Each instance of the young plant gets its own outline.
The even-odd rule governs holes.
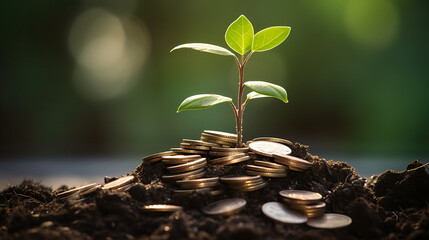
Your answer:
[[[249,100],[266,97],[272,97],[277,98],[286,103],[288,102],[286,90],[278,85],[262,81],[252,81],[244,82],[244,68],[251,55],[256,52],[262,52],[270,50],[282,43],[289,35],[291,27],[282,26],[270,27],[262,30],[255,34],[251,23],[243,14],[236,20],[230,24],[225,33],[225,40],[229,47],[239,54],[239,57],[227,49],[216,45],[201,43],[189,43],[180,45],[172,49],[170,52],[178,49],[187,48],[209,53],[233,57],[237,63],[239,75],[239,81],[237,105],[234,104],[231,98],[215,94],[201,94],[192,96],[185,99],[180,105],[177,111],[205,109],[220,103],[229,102],[233,109],[236,120],[236,127],[238,139],[237,143],[237,147],[242,147],[242,134],[243,112]],[[247,96],[246,101],[242,102],[244,88],[246,85],[251,91]]]

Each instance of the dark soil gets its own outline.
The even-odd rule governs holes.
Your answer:
[[[140,181],[127,192],[99,190],[85,199],[74,201],[59,200],[55,196],[56,192],[66,189],[65,186],[55,191],[31,181],[25,181],[19,185],[7,188],[0,193],[0,239],[244,239],[248,240],[257,239],[429,239],[429,168],[418,160],[411,162],[405,171],[399,172],[388,171],[378,176],[374,176],[367,180],[359,176],[352,167],[342,162],[327,161],[307,153],[307,146],[295,143],[293,155],[312,161],[315,165],[307,172],[291,172],[287,178],[269,179],[269,185],[258,191],[246,193],[226,190],[223,194],[216,196],[197,194],[185,197],[177,197],[171,193],[176,186],[160,181],[163,170],[162,163],[141,164],[133,173]],[[261,213],[261,206],[266,202],[279,200],[278,192],[284,189],[298,189],[315,191],[322,194],[327,205],[327,212],[343,213],[354,219],[352,225],[344,229],[330,230],[315,229],[305,225],[286,225],[272,222]],[[222,217],[205,216],[199,209],[209,203],[227,197],[241,197],[247,200],[247,207],[237,215]],[[184,206],[184,210],[173,213],[149,213],[141,211],[144,205],[154,203],[176,204]],[[244,164],[233,166],[208,166],[207,176],[238,175],[244,173]]]

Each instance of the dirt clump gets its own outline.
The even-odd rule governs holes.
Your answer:
[[[0,193],[0,239],[247,239],[390,239],[429,239],[429,168],[418,160],[410,163],[407,169],[401,172],[387,171],[368,180],[358,175],[352,167],[342,162],[328,161],[308,153],[307,146],[296,143],[293,148],[292,155],[311,161],[314,165],[305,172],[290,172],[286,178],[267,178],[268,186],[255,192],[241,192],[231,191],[226,188],[222,194],[214,196],[201,193],[195,193],[182,197],[174,195],[173,190],[177,188],[173,183],[161,181],[164,170],[161,162],[149,164],[141,163],[132,174],[137,178],[138,183],[125,192],[106,190],[97,190],[83,199],[69,201],[56,198],[56,193],[64,187],[56,191],[28,180],[19,185],[7,188]],[[327,205],[325,211],[346,214],[353,219],[352,225],[343,229],[329,230],[317,229],[304,225],[286,225],[270,221],[261,213],[261,206],[268,201],[280,201],[278,192],[285,189],[296,189],[320,192]],[[200,209],[210,202],[231,197],[238,197],[246,199],[247,205],[240,213],[230,216],[205,216]],[[231,166],[207,166],[206,177],[244,174],[246,162]],[[171,213],[148,213],[142,209],[146,204],[178,204],[184,207],[182,211]]]

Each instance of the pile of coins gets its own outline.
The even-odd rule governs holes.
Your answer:
[[[220,146],[225,147],[235,147],[237,144],[238,138],[236,134],[229,133],[218,131],[208,130],[204,130],[204,131],[201,136],[200,140],[206,142],[217,144]]]
[[[57,197],[64,200],[77,199],[84,197],[98,189],[121,191],[127,191],[132,185],[135,179],[134,176],[130,175],[131,176],[125,176],[112,181],[103,185],[95,183],[90,184],[74,188],[57,194]]]
[[[284,203],[276,202],[271,202],[265,203],[262,207],[262,211],[267,217],[276,222],[279,222],[287,224],[298,224],[307,223],[307,225],[312,227],[326,229],[342,228],[352,224],[352,219],[346,215],[331,213],[324,213],[326,205],[325,203],[321,202],[322,196],[318,193],[301,190],[283,190],[279,193]]]
[[[268,184],[262,177],[258,175],[259,176],[231,176],[221,177],[220,180],[224,183],[231,189],[237,191],[243,191],[247,192],[254,191],[264,188]]]
[[[300,190],[283,190],[279,192],[279,193],[283,202],[289,207],[304,214],[309,218],[318,217],[324,214],[326,206],[325,202],[321,202],[322,196],[321,194],[315,192]]]
[[[175,155],[173,156],[162,156],[162,162],[166,165],[166,169],[169,173],[168,175],[164,175],[161,177],[165,180],[171,180],[194,179],[203,177],[205,173],[205,169],[204,168],[207,164],[207,160],[199,155]]]
[[[286,177],[287,171],[283,170],[283,172],[277,169],[281,169],[279,165],[284,166],[291,170],[296,171],[304,171],[311,167],[312,163],[303,159],[288,155],[292,153],[292,149],[288,146],[294,146],[290,141],[278,138],[266,137],[256,138],[251,141],[247,142],[248,147],[252,152],[256,153],[256,156],[260,156],[267,160],[265,162],[259,161],[255,164],[260,167],[251,166],[246,174],[253,175],[258,175],[269,177]]]

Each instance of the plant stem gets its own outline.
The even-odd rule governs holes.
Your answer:
[[[237,147],[241,147],[242,145],[242,131],[243,113],[247,100],[242,106],[242,98],[244,87],[244,68],[249,58],[252,54],[253,53],[252,51],[246,56],[245,60],[243,54],[241,57],[241,62],[238,62],[238,58],[237,60],[236,58],[239,70],[239,84],[238,93],[237,108],[236,121],[237,141]]]

